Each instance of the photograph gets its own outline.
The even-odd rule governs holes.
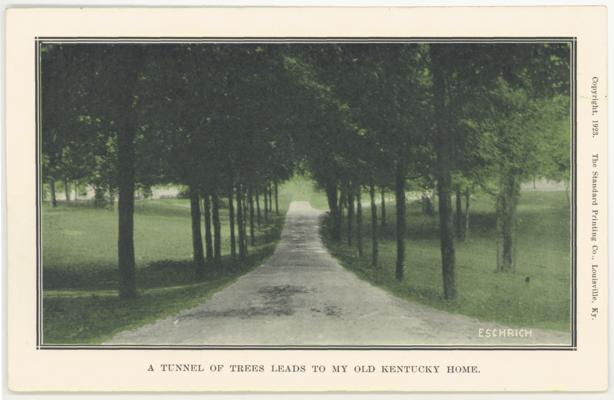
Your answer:
[[[172,396],[179,393],[286,395],[420,393],[598,392],[608,396],[609,335],[608,204],[608,43],[606,6],[280,7],[13,7],[6,10],[5,69],[5,165],[6,312],[7,390],[13,392],[64,392],[130,395],[143,392]]]
[[[442,37],[438,38],[282,37],[217,38],[205,37],[42,37],[36,39],[37,322],[37,346],[41,349],[99,348],[234,349],[576,349],[575,281],[575,139],[575,37]]]

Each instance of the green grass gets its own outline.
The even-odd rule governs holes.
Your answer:
[[[273,251],[280,236],[284,215],[290,201],[308,201],[316,208],[327,209],[326,196],[306,178],[297,176],[279,187],[280,217],[272,217],[272,223],[258,230],[256,245],[245,262],[233,262],[229,257],[229,230],[226,210],[221,211],[224,262],[217,266],[208,264],[206,274],[200,279],[195,275],[191,260],[192,253],[189,202],[184,199],[140,200],[135,205],[135,241],[137,279],[140,295],[137,299],[123,300],[117,297],[118,275],[116,263],[117,215],[114,211],[89,207],[43,206],[43,323],[45,344],[70,343],[101,343],[120,331],[137,327],[199,304],[243,274],[260,265]],[[370,267],[370,217],[368,196],[364,196],[364,256],[359,260],[355,248],[331,242],[324,231],[324,239],[331,252],[348,268],[361,277],[401,297],[450,311],[511,325],[569,330],[569,287],[570,283],[569,216],[565,194],[557,192],[523,192],[518,212],[517,272],[513,274],[495,273],[495,221],[492,198],[485,196],[473,200],[470,233],[466,242],[456,243],[458,300],[447,303],[441,296],[441,275],[437,217],[424,217],[415,203],[408,206],[407,264],[405,280],[399,283],[394,278],[395,251],[394,236],[394,203],[387,202],[388,226],[380,230],[380,273]],[[530,283],[524,281],[529,275]]]
[[[458,299],[450,303],[442,298],[442,280],[437,217],[423,216],[417,203],[410,204],[407,213],[408,232],[406,240],[407,259],[404,281],[398,282],[394,277],[396,250],[394,239],[393,203],[389,203],[388,226],[380,230],[380,271],[374,270],[370,264],[371,251],[370,232],[370,211],[364,203],[364,256],[358,259],[355,247],[351,248],[344,243],[334,243],[323,229],[324,239],[329,249],[345,267],[355,272],[358,276],[390,291],[399,297],[420,302],[440,309],[519,327],[533,327],[566,331],[570,329],[570,276],[569,211],[565,194],[560,192],[527,192],[522,194],[518,210],[517,239],[517,264],[515,273],[495,273],[496,253],[495,218],[492,199],[485,195],[473,201],[469,236],[465,242],[456,242],[456,272]],[[530,277],[530,283],[525,282],[526,277]]]
[[[141,295],[135,299],[119,299],[115,290],[44,290],[44,344],[101,343],[120,331],[141,326],[198,304],[206,300],[214,293],[234,281],[235,278],[249,271],[262,262],[273,250],[275,244],[270,244],[249,256],[246,262],[234,264],[227,259],[219,266],[209,266],[207,273],[200,281],[195,275],[193,267],[189,262],[169,264],[155,268],[157,273],[166,276],[172,281],[184,280],[175,286],[169,282],[167,287],[141,289]],[[146,275],[140,274],[141,281]]]
[[[196,276],[191,259],[192,253],[189,201],[181,199],[149,200],[137,201],[135,208],[135,250],[139,298],[132,300],[122,300],[117,297],[118,277],[116,253],[117,233],[117,215],[115,211],[85,207],[59,206],[55,209],[44,205],[42,214],[43,260],[43,339],[45,344],[60,343],[100,343],[119,331],[139,326],[198,304],[208,298],[212,293],[258,265],[272,253],[281,233],[287,201],[280,198],[281,217],[272,216],[270,224],[261,226],[256,235],[256,246],[251,247],[248,259],[242,262],[233,262],[229,256],[229,233],[227,209],[221,211],[223,262],[219,265],[207,264],[207,273],[201,278]]]

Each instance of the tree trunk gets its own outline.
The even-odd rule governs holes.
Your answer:
[[[144,48],[140,46],[131,46],[122,50],[121,58],[122,68],[118,69],[116,77],[116,84],[123,89],[118,91],[118,96],[113,102],[117,108],[117,166],[118,200],[118,263],[120,275],[119,294],[120,298],[132,298],[137,297],[134,243],[134,200],[135,178],[135,146],[134,142],[137,128],[137,121],[133,106],[138,79],[138,75],[144,60]]]
[[[236,245],[235,222],[235,214],[233,197],[233,187],[231,186],[228,193],[228,200],[229,204],[228,208],[229,216],[230,240],[230,248],[231,256],[234,260],[237,256]]]
[[[256,242],[255,237],[254,218],[255,220],[254,209],[254,203],[252,189],[250,185],[248,188],[248,193],[249,215],[249,222],[250,238],[250,242],[252,246],[255,246]]]
[[[265,223],[269,223],[268,222],[269,210],[268,212],[269,207],[268,202],[267,187],[265,186],[263,194],[264,204],[264,219]]]
[[[455,225],[456,237],[460,241],[464,241],[464,227],[465,227],[463,211],[462,206],[462,193],[460,187],[457,187],[455,191],[455,200],[456,206],[454,220]]]
[[[396,230],[397,252],[395,276],[398,281],[402,281],[404,277],[405,263],[405,245],[406,223],[405,216],[406,212],[405,203],[405,169],[403,163],[399,161],[396,168],[395,175],[395,189],[396,211]]]
[[[70,202],[70,186],[68,181],[69,180],[65,178],[63,184],[64,182],[65,200],[66,202]]]
[[[214,240],[214,261],[219,264],[221,261],[221,225],[219,213],[219,198],[218,193],[214,191],[211,195],[212,203],[212,217]]]
[[[76,202],[79,198],[79,183],[77,182],[75,182],[74,187],[74,198]]]
[[[276,215],[279,215],[279,199],[278,188],[278,184],[276,180],[274,183],[274,187],[275,205],[275,211]]]
[[[347,240],[348,246],[352,246],[352,238],[353,234],[352,227],[353,229],[354,209],[354,195],[352,187],[350,183],[347,188],[346,196],[347,198]]]
[[[431,65],[433,80],[433,101],[436,114],[442,117],[436,121],[436,131],[434,137],[434,144],[436,159],[436,172],[438,195],[441,254],[442,260],[443,289],[445,299],[451,300],[456,299],[455,268],[454,226],[451,197],[451,175],[453,155],[453,135],[450,131],[447,119],[448,113],[446,102],[446,81],[447,72],[443,71],[449,61],[444,46],[430,46],[431,58]]]
[[[134,141],[136,126],[133,122],[133,118],[129,118],[124,125],[123,129],[119,129],[118,134],[118,213],[119,220],[118,227],[118,261],[120,274],[119,295],[122,298],[137,298],[134,244],[134,194],[135,156]],[[129,91],[132,96],[132,91]]]
[[[260,205],[259,192],[257,191],[255,192],[256,208],[256,215],[257,225],[259,229],[261,225],[261,210]]]
[[[439,215],[441,247],[442,267],[444,297],[448,300],[456,299],[455,270],[454,226],[451,192],[451,178],[449,173],[440,175],[437,182],[439,206]]]
[[[377,219],[377,209],[375,201],[375,186],[371,184],[369,194],[370,194],[371,212],[371,224],[372,258],[372,264],[373,268],[378,268],[378,237],[377,230],[378,226]]]
[[[464,229],[464,233],[463,237],[466,239],[468,235],[469,231],[470,223],[470,197],[471,197],[469,188],[468,187],[465,191],[465,216],[464,221],[465,225]]]
[[[339,226],[339,240],[341,240],[341,234],[343,222],[343,215],[344,205],[346,205],[346,193],[343,184],[340,184],[340,187],[338,201],[338,212],[339,222],[338,220]]]
[[[57,207],[56,187],[55,180],[56,179],[50,178],[49,181],[50,194],[51,198],[51,202],[50,203],[53,208]]]
[[[269,211],[272,215],[273,211],[273,190],[269,184],[268,188],[268,192],[269,200],[268,198],[269,207]]]
[[[363,252],[362,228],[362,211],[361,192],[361,188],[359,185],[356,191],[356,231],[358,256],[362,258]]]
[[[244,228],[243,230],[244,222],[243,195],[241,185],[237,184],[236,186],[237,208],[238,235],[239,253],[239,257],[242,261],[246,258],[245,239],[244,235],[245,233]]]
[[[242,193],[243,197],[242,202],[243,218],[242,222],[243,238],[244,243],[243,244],[246,258],[249,252],[248,243],[248,236],[247,232],[248,218],[249,211],[247,194],[247,190],[242,186]]]
[[[205,228],[206,258],[207,261],[213,261],[213,244],[212,240],[211,219],[211,200],[208,191],[203,191],[203,199],[204,207],[203,205],[204,221]]]
[[[387,223],[386,218],[386,213],[385,194],[385,189],[383,188],[381,188],[381,223],[382,227],[385,227]]]
[[[202,274],[205,264],[201,230],[201,217],[199,195],[198,190],[196,186],[191,185],[189,190],[190,192],[190,199],[191,221],[192,231],[193,253],[193,260],[196,271]]]
[[[502,179],[500,191],[497,197],[497,205],[496,209],[497,217],[497,271],[502,272],[515,272],[515,241],[516,213],[518,201],[520,194],[520,185],[516,177],[510,174],[510,175]]]
[[[334,242],[339,242],[341,238],[341,229],[339,213],[337,194],[337,185],[332,183],[328,183],[325,188],[330,213],[331,235]]]

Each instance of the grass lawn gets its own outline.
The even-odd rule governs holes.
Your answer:
[[[330,251],[349,269],[361,277],[403,298],[420,302],[438,308],[512,326],[542,328],[566,331],[570,329],[570,236],[569,213],[566,196],[564,192],[526,192],[522,194],[518,210],[517,231],[517,264],[515,273],[496,273],[496,247],[494,202],[489,196],[483,195],[472,201],[469,236],[465,242],[456,242],[456,272],[458,299],[450,303],[442,299],[442,280],[437,218],[423,215],[418,204],[410,204],[407,211],[406,268],[404,281],[398,282],[394,277],[396,250],[394,239],[394,203],[387,203],[388,225],[380,231],[380,271],[374,271],[370,264],[371,251],[370,232],[370,210],[366,203],[363,212],[364,254],[362,258],[357,257],[356,250],[343,243],[335,243],[323,232],[325,242]]]
[[[221,209],[223,263],[217,266],[208,263],[206,275],[199,280],[193,270],[189,202],[184,199],[139,200],[135,208],[135,244],[139,298],[123,301],[117,297],[118,275],[116,262],[117,214],[111,210],[69,206],[43,207],[43,314],[44,344],[101,343],[120,331],[137,327],[199,304],[243,274],[258,266],[272,253],[279,238],[285,213],[291,200],[308,201],[316,208],[327,209],[326,197],[307,178],[297,177],[280,186],[280,215],[257,231],[257,245],[251,248],[246,262],[233,262],[229,256],[229,232],[227,210]],[[395,250],[394,235],[394,202],[387,203],[388,225],[380,230],[380,271],[374,271],[370,265],[370,212],[367,195],[363,197],[364,256],[359,259],[354,248],[333,243],[323,231],[324,242],[341,263],[361,277],[399,296],[442,309],[514,326],[569,330],[570,292],[569,216],[565,194],[560,192],[527,192],[522,194],[518,212],[517,272],[513,274],[495,273],[495,219],[492,199],[485,195],[473,200],[469,235],[466,242],[456,242],[458,299],[450,303],[442,299],[440,259],[437,218],[424,216],[417,204],[410,204],[407,211],[408,233],[406,240],[407,257],[406,278],[400,283],[394,279]]]
[[[138,285],[140,297],[133,300],[120,300],[117,296],[118,277],[116,253],[117,239],[117,213],[112,210],[83,207],[59,206],[53,209],[44,204],[42,213],[43,273],[43,312],[44,344],[63,343],[99,343],[122,330],[139,326],[198,304],[242,274],[261,264],[272,253],[279,238],[289,197],[284,191],[280,196],[280,217],[271,217],[271,223],[258,229],[256,247],[251,247],[248,259],[244,262],[233,262],[229,256],[229,231],[227,210],[221,210],[223,262],[219,265],[208,264],[206,274],[199,281],[193,269],[189,201],[181,199],[149,200],[137,201],[135,208],[135,247]]]

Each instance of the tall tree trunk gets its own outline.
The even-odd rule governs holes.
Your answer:
[[[381,223],[382,227],[385,227],[387,223],[386,217],[386,213],[385,194],[385,190],[382,186],[381,191]]]
[[[261,223],[261,210],[260,205],[259,192],[257,191],[255,192],[256,208],[256,215],[257,225],[260,229]]]
[[[362,209],[361,192],[361,188],[362,187],[358,186],[356,192],[356,232],[358,256],[362,258],[363,252],[362,228]]]
[[[234,260],[237,256],[236,245],[235,222],[235,213],[233,195],[234,188],[231,185],[228,194],[228,200],[229,204],[228,207],[229,217],[230,239],[230,248],[231,256]]]
[[[123,89],[118,91],[118,97],[113,102],[117,109],[117,171],[118,193],[118,265],[120,274],[119,293],[120,298],[132,298],[137,297],[134,243],[134,200],[135,178],[135,138],[137,126],[136,114],[133,107],[138,79],[138,74],[142,66],[144,58],[144,48],[140,46],[131,46],[120,50],[121,61],[122,67],[117,69],[119,73],[115,75],[117,85]]]
[[[248,218],[249,209],[248,205],[247,192],[243,186],[242,191],[243,196],[242,201],[243,218],[242,222],[243,238],[244,242],[243,245],[246,258],[249,252],[248,243],[248,236],[247,232]]]
[[[217,192],[213,191],[211,195],[212,203],[212,217],[214,240],[214,261],[219,264],[221,261],[221,225],[219,213],[219,197]]]
[[[193,259],[194,265],[197,272],[202,273],[205,266],[204,254],[201,231],[201,217],[199,195],[198,189],[196,185],[190,185],[189,191],[190,195],[191,224],[192,228]]]
[[[275,206],[275,211],[276,215],[279,215],[279,203],[278,186],[278,182],[276,181],[274,181],[274,188]]]
[[[264,204],[264,219],[265,223],[268,223],[269,211],[268,196],[267,191],[267,187],[265,186],[263,194]]]
[[[250,238],[250,242],[252,246],[255,246],[256,242],[255,238],[255,234],[254,219],[255,219],[253,194],[251,185],[249,186],[248,187],[248,193],[249,215],[249,222]]]
[[[450,131],[448,122],[446,118],[449,114],[447,107],[446,79],[447,73],[443,71],[449,61],[444,46],[430,46],[433,81],[433,97],[436,114],[442,117],[436,121],[436,131],[434,139],[434,144],[436,159],[436,174],[438,195],[441,257],[442,265],[443,290],[445,299],[452,300],[456,298],[455,268],[454,226],[451,193],[452,189],[451,175],[453,155],[453,136]]]
[[[268,192],[269,200],[268,198],[269,207],[269,211],[272,215],[273,211],[273,188],[272,190],[270,183],[268,186]]]
[[[57,207],[56,187],[55,179],[50,177],[49,182],[49,187],[50,191],[51,201],[50,203],[53,208]]]
[[[70,202],[70,186],[68,181],[69,180],[65,178],[63,182],[64,183],[65,199],[66,202]]]
[[[337,185],[333,183],[327,183],[325,190],[330,213],[331,233],[332,238],[334,242],[339,242],[341,238],[341,227],[339,213],[337,194]]]
[[[515,234],[517,206],[520,194],[520,185],[516,177],[511,174],[502,179],[500,187],[500,191],[497,197],[497,205],[496,209],[497,217],[497,270],[501,272],[515,272],[515,247],[516,241]]]
[[[118,174],[118,216],[119,220],[118,227],[118,261],[120,274],[119,293],[120,298],[133,298],[137,297],[134,245],[134,190],[135,158],[134,139],[136,126],[129,122],[127,122],[124,129],[120,129],[118,133]]]
[[[373,268],[378,268],[378,235],[377,228],[378,230],[377,215],[377,209],[375,201],[375,189],[374,185],[371,185],[369,190],[371,207],[371,224],[372,258],[372,264]]]
[[[244,217],[243,198],[243,194],[241,184],[236,184],[237,209],[238,235],[239,253],[239,257],[242,261],[246,258],[245,239],[245,232],[243,228],[244,226]]]
[[[464,232],[465,234],[464,227],[465,229],[464,216],[462,206],[462,194],[460,186],[457,186],[455,192],[455,206],[456,206],[454,218],[456,237],[459,241],[464,241]]]
[[[451,194],[452,190],[451,185],[451,177],[449,173],[440,173],[437,183],[438,190],[440,235],[441,243],[442,268],[444,296],[448,301],[456,298],[455,269],[454,227],[452,201]]]
[[[209,261],[213,261],[213,244],[212,240],[211,219],[211,203],[210,196],[208,191],[203,191],[203,199],[204,207],[203,205],[204,221],[205,228],[206,260]]]
[[[339,230],[339,238],[341,241],[341,233],[343,222],[343,213],[344,207],[346,204],[346,192],[343,184],[341,182],[340,187],[338,200]]]
[[[465,211],[464,215],[465,215],[464,221],[465,225],[464,230],[464,238],[468,238],[467,237],[469,233],[470,221],[470,199],[471,195],[468,187],[466,190],[465,188]]]
[[[405,216],[406,212],[405,199],[405,170],[403,161],[399,161],[397,164],[395,174],[395,189],[396,211],[396,231],[397,251],[395,276],[398,281],[402,281],[404,277],[405,263],[405,245],[406,223]]]
[[[354,196],[352,184],[348,184],[347,189],[346,195],[347,199],[347,242],[350,247],[352,245],[352,241],[353,231],[352,233],[354,214]]]

